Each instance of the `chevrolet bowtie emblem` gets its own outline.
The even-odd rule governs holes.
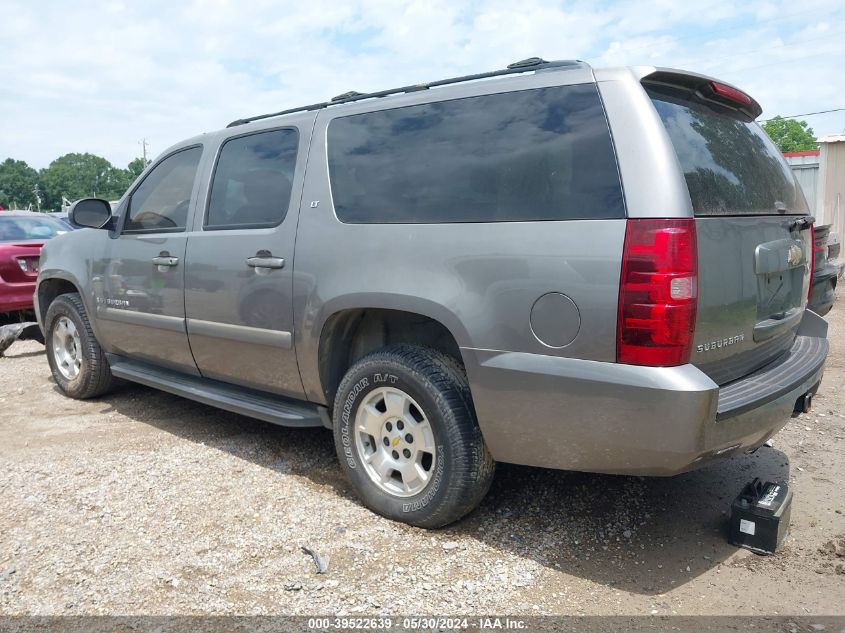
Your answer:
[[[794,244],[790,246],[787,255],[787,263],[791,266],[795,266],[799,265],[802,261],[803,257],[803,252],[801,248]]]
[[[392,441],[392,446],[394,447],[398,445],[400,441],[400,439],[401,438],[397,437]]]

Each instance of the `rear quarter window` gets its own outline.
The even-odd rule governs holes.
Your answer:
[[[335,212],[341,221],[352,223],[416,223],[495,222],[612,218],[624,217],[623,197],[610,135],[595,84],[546,88],[468,98],[379,111],[334,119],[328,127],[328,159]]]

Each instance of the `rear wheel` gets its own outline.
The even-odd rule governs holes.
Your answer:
[[[406,345],[397,345],[375,352],[360,360],[349,370],[341,383],[335,400],[334,415],[335,442],[342,468],[368,507],[386,517],[422,527],[433,528],[449,524],[475,508],[489,489],[495,465],[486,447],[475,419],[465,374],[458,363],[437,351]]]
[[[45,320],[47,357],[55,381],[65,394],[73,398],[82,399],[95,397],[106,393],[113,387],[114,381],[104,354],[93,334],[84,305],[78,293],[59,295],[49,306]]]

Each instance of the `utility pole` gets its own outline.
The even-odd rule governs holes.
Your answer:
[[[149,144],[146,137],[145,137],[138,142],[142,147],[142,153],[144,168],[149,164],[147,158],[147,152]]]
[[[33,193],[35,198],[38,212],[41,212],[41,208],[42,198],[40,189],[38,184],[36,183],[33,189]]]

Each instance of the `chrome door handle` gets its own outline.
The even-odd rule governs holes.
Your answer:
[[[260,268],[281,269],[285,266],[285,261],[283,258],[268,256],[255,256],[246,259],[247,266],[254,268]]]
[[[177,265],[179,261],[179,258],[170,256],[157,256],[152,258],[152,263],[158,266],[163,266],[172,267]]]

